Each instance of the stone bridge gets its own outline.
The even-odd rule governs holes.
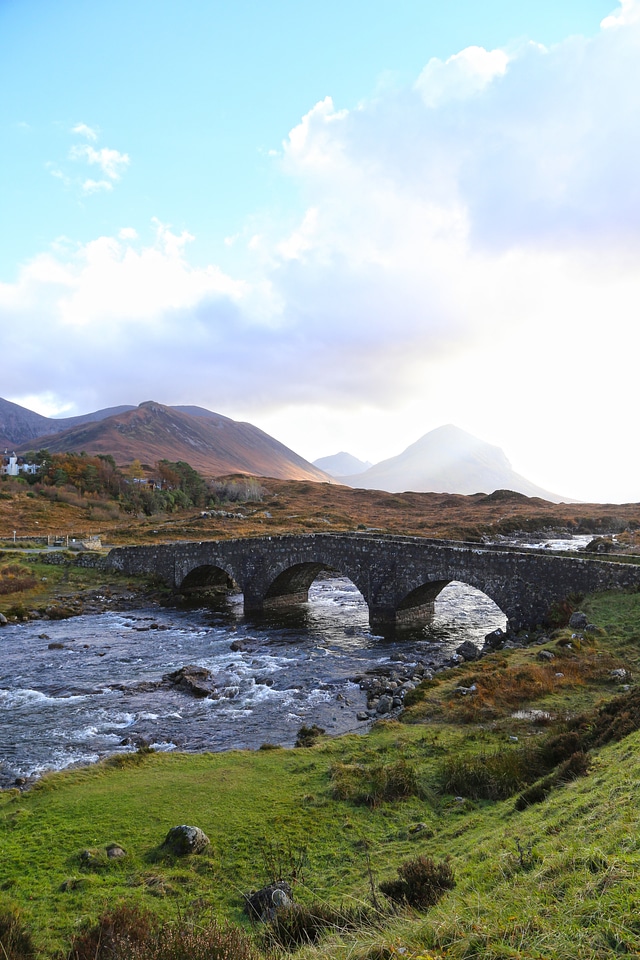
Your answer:
[[[155,574],[177,593],[194,594],[238,589],[243,592],[245,613],[257,613],[270,608],[298,604],[307,600],[309,587],[321,571],[333,571],[349,578],[362,594],[368,606],[371,627],[425,623],[433,612],[435,598],[450,581],[462,581],[489,596],[504,612],[512,629],[528,628],[543,623],[552,604],[569,596],[608,589],[640,588],[640,565],[579,557],[562,557],[542,551],[421,538],[354,534],[311,534],[195,542],[179,542],[164,545],[114,548],[106,559],[109,568],[131,574]]]

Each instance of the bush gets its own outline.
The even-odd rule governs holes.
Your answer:
[[[425,910],[434,905],[450,890],[456,886],[453,870],[447,860],[438,863],[427,857],[421,856],[416,859],[404,862],[398,869],[398,878],[380,883],[380,891],[391,900],[398,903],[404,903],[421,910]]]
[[[333,794],[336,799],[343,800],[356,804],[363,804],[373,808],[382,802],[406,799],[412,796],[423,797],[423,791],[416,766],[402,759],[394,763],[369,765],[335,763],[331,769]]]
[[[325,729],[313,724],[312,726],[308,727],[304,725],[300,727],[297,734],[297,738],[295,742],[295,747],[311,747],[316,743],[320,736],[324,735]]]
[[[324,932],[329,931],[339,933],[377,924],[380,920],[379,912],[364,904],[334,907],[324,903],[316,903],[310,906],[298,904],[278,910],[274,918],[269,923],[262,937],[265,946],[269,951],[280,950],[291,951],[304,944],[315,943]]]
[[[30,933],[23,923],[19,913],[15,911],[6,911],[0,914],[0,956],[5,960],[29,960],[36,957],[36,952]]]
[[[152,932],[152,919],[150,914],[138,907],[121,904],[109,912],[103,913],[95,925],[73,937],[67,960],[113,960],[135,955],[130,953],[149,940]]]
[[[181,919],[179,923],[163,922],[136,906],[121,905],[102,915],[94,926],[74,938],[67,960],[261,960],[250,937],[238,928],[219,924],[215,921],[196,916]]]

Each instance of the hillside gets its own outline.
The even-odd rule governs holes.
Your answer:
[[[192,540],[308,532],[378,531],[385,533],[468,540],[523,534],[533,537],[553,536],[618,534],[618,543],[637,553],[640,549],[640,504],[557,504],[507,491],[470,496],[420,493],[389,494],[383,491],[356,489],[331,483],[269,479],[261,480],[262,500],[245,503],[235,497],[227,506],[221,494],[221,507],[203,515],[201,508],[150,516],[125,514],[120,501],[101,500],[68,487],[48,486],[39,490],[20,480],[7,479],[0,484],[0,539],[11,538],[15,529],[18,538],[52,534],[102,533],[106,543],[153,543],[179,539]],[[242,489],[243,481],[237,476],[222,482],[228,490]]]
[[[183,460],[208,477],[233,473],[289,479],[330,481],[330,477],[276,440],[249,423],[240,423],[201,408],[171,408],[149,400],[139,406],[96,421],[87,421],[60,432],[38,437],[37,446],[55,452],[85,452],[89,454],[111,454],[118,463],[129,463],[136,459],[151,465],[162,459]],[[18,451],[25,452],[33,446],[32,442],[16,446]]]
[[[356,475],[342,475],[341,481],[353,487],[399,492],[406,491],[465,494],[470,495],[482,492],[489,494],[497,490],[512,490],[530,497],[536,497],[555,502],[568,499],[546,491],[514,472],[503,451],[452,425],[446,425],[429,432],[397,456],[383,461]]]
[[[12,448],[27,444],[43,436],[55,434],[84,423],[101,421],[106,418],[134,408],[127,405],[112,407],[73,417],[56,419],[43,416],[0,397],[0,447]]]

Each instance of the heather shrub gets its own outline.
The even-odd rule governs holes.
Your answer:
[[[120,905],[109,912],[104,913],[95,925],[75,936],[66,960],[260,960],[260,955],[254,946],[251,937],[239,928],[220,924],[216,921],[196,915],[182,918],[176,923],[163,922],[138,906]]]
[[[416,859],[404,862],[398,869],[398,878],[382,882],[379,890],[391,900],[398,903],[405,903],[417,909],[424,910],[436,904],[447,892],[455,887],[454,873],[450,865],[446,860],[438,863],[425,856],[421,856]]]

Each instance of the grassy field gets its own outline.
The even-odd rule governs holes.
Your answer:
[[[381,911],[368,923],[336,923],[318,942],[298,948],[300,957],[387,960],[394,958],[597,958],[640,956],[640,835],[637,797],[640,784],[640,693],[634,682],[640,657],[640,594],[601,594],[587,599],[583,607],[598,629],[579,638],[560,628],[543,643],[496,653],[478,663],[465,664],[417,687],[401,721],[380,722],[368,735],[319,740],[311,747],[193,755],[136,753],[88,768],[45,777],[33,789],[0,794],[0,911],[19,911],[19,923],[31,932],[41,956],[66,955],[73,935],[118,903],[136,904],[178,927],[198,904],[201,928],[210,916],[247,926],[242,894],[281,877],[291,882],[296,900],[317,913],[330,907],[344,918],[374,899]],[[397,878],[398,867],[423,855],[451,866],[456,886],[426,913],[404,906],[392,914],[378,884]],[[181,859],[159,849],[169,828],[181,822],[201,826],[212,842],[206,853]],[[108,844],[118,843],[127,855],[115,861],[105,855]]]

